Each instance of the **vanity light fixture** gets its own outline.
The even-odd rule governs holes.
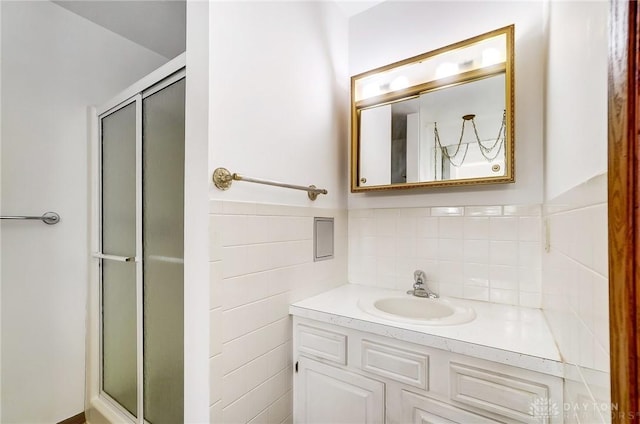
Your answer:
[[[458,74],[459,72],[459,68],[458,64],[451,62],[444,62],[439,65],[436,69],[436,79],[439,79]]]
[[[485,67],[493,65],[498,63],[503,62],[500,51],[495,48],[488,48],[482,51],[482,66]]]
[[[448,146],[443,146],[441,142],[437,126],[437,122],[434,122],[434,138],[437,146],[443,156],[455,167],[460,167],[465,161],[468,151],[470,143],[465,143],[465,147],[463,155],[460,161],[456,163],[455,159],[461,149],[464,135],[466,121],[470,121],[473,127],[476,142],[483,157],[490,163],[497,158],[505,142],[506,128],[506,110],[504,110],[500,127],[496,138],[492,145],[485,145],[480,138],[475,121],[476,114],[469,114],[462,116],[462,126],[459,140],[454,153],[450,154],[448,150]]]
[[[403,75],[402,75],[392,80],[389,87],[392,91],[394,91],[406,88],[410,86],[409,81],[407,77]]]
[[[368,83],[370,84],[366,84],[363,88],[362,94],[362,98],[368,98],[377,96],[383,93],[382,92],[380,85],[376,83]]]

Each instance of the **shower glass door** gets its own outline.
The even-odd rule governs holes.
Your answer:
[[[175,423],[183,421],[183,301],[184,155],[185,81],[183,74],[170,77],[131,98],[120,106],[100,116],[101,152],[101,252],[97,255],[100,259],[101,311],[101,395],[134,423]]]

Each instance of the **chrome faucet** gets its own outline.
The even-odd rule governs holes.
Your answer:
[[[411,294],[418,297],[438,298],[438,295],[429,289],[426,285],[426,274],[421,270],[416,270],[414,273],[414,279],[413,290],[407,291],[407,294]]]

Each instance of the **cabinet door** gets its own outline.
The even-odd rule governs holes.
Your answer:
[[[348,424],[352,423],[365,424],[384,423],[384,383],[303,357],[299,357],[298,366],[298,372],[295,378],[295,401],[294,422],[309,424],[315,423],[322,424],[332,423]]]
[[[472,413],[461,409],[455,406],[403,390],[402,393],[402,409],[403,413],[402,422],[408,424],[494,424],[499,422]]]

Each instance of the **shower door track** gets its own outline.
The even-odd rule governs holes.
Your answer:
[[[100,118],[136,102],[136,121],[141,123],[142,113],[141,100],[186,77],[185,62],[186,55],[183,53],[124,90],[100,107],[91,107],[89,112],[90,138],[90,158],[91,180],[90,247],[91,255],[89,267],[90,271],[88,294],[89,311],[87,328],[86,381],[85,409],[87,418],[92,424],[124,422],[142,424],[149,423],[144,419],[143,332],[142,307],[142,202],[142,172],[141,168],[142,146],[142,127],[136,124],[136,208],[136,252],[134,261],[136,266],[136,368],[137,418],[102,389],[102,339],[101,310],[102,306],[101,289],[101,271],[100,262],[112,256],[101,251],[101,225],[102,171]]]

